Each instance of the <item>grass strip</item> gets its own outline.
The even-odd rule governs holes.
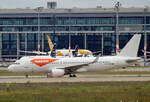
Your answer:
[[[98,82],[90,83],[86,82],[88,83],[35,83],[15,84],[0,84],[0,102],[121,102],[119,101],[128,102],[137,102],[138,99],[138,102],[150,102],[150,82]]]

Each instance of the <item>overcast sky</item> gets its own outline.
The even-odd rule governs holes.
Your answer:
[[[117,1],[117,0],[0,0],[1,1],[0,4],[0,8],[27,8],[25,7],[35,8],[39,6],[43,6],[46,7],[46,5],[47,1],[57,1],[57,8],[70,8],[74,7],[85,8],[95,8],[96,6],[100,6],[108,8],[112,8]],[[119,0],[121,3],[123,7],[144,7],[145,5],[150,6],[150,0]]]

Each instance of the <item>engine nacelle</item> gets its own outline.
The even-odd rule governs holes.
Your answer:
[[[63,77],[65,73],[64,69],[52,69],[50,75],[52,77]]]

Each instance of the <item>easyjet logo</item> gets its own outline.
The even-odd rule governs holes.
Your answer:
[[[59,59],[33,59],[29,62],[31,62],[41,67],[48,64],[53,62]]]

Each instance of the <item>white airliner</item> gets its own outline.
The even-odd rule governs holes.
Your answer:
[[[48,73],[49,76],[54,77],[61,77],[65,75],[70,75],[70,77],[74,77],[76,76],[75,73],[78,72],[85,72],[90,71],[94,72],[97,71],[101,71],[113,69],[118,68],[125,67],[129,65],[137,63],[141,58],[136,56],[138,55],[137,54],[139,47],[141,36],[136,34],[133,37],[121,51],[118,55],[114,56],[108,56],[100,57],[99,55],[96,57],[55,57],[56,58],[49,56],[29,56],[23,57],[19,60],[18,60],[13,64],[8,67],[8,69],[9,71],[14,72],[25,73],[27,77],[27,75],[34,72],[41,72]]]

